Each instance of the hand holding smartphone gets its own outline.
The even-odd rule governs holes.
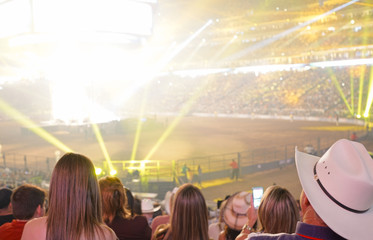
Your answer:
[[[261,199],[263,195],[263,187],[254,187],[252,188],[253,198],[253,204],[255,209],[259,209],[258,208],[260,204]]]

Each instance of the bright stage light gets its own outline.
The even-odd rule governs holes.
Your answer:
[[[359,120],[361,117],[361,115],[359,114],[356,116]]]
[[[19,34],[30,31],[31,19],[30,4],[30,0],[15,0],[11,1],[7,1],[0,4],[0,37],[7,37],[13,35]]]
[[[102,169],[97,167],[95,167],[95,172],[97,176],[101,174],[102,173]]]
[[[111,177],[112,176],[115,176],[117,173],[118,172],[114,169],[113,168],[110,172]]]

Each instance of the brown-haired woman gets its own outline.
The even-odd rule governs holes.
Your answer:
[[[258,219],[261,226],[260,231],[266,233],[294,233],[295,231],[296,225],[299,220],[299,211],[296,202],[294,198],[288,190],[279,186],[269,186],[265,191],[262,198],[258,211]]]
[[[295,233],[296,225],[299,220],[299,210],[295,200],[291,194],[288,190],[279,186],[271,186],[266,189],[263,195],[258,211],[258,219],[261,226],[259,229],[259,232],[264,233],[276,234],[277,233]],[[246,239],[251,230],[252,223],[249,221],[242,230],[240,234],[235,240],[239,240]],[[255,212],[248,215],[251,216],[255,216]]]
[[[151,240],[151,230],[145,217],[136,215],[132,217],[130,210],[126,208],[127,200],[124,187],[119,178],[110,176],[100,178],[99,183],[101,193],[103,205],[103,217],[104,221],[116,234],[120,240],[130,239],[147,240]]]
[[[103,223],[102,218],[101,199],[96,175],[93,163],[86,157],[82,155],[73,153],[67,153],[58,161],[53,171],[49,191],[49,206],[47,216],[35,219],[28,222],[25,226],[21,240],[41,240],[45,239],[50,240],[104,240],[108,239],[113,240],[117,239],[115,233]]]
[[[191,184],[185,184],[180,187],[176,193],[170,219],[170,224],[166,225],[159,225],[154,234],[153,239],[176,240],[208,240],[208,212],[205,200],[200,190]]]

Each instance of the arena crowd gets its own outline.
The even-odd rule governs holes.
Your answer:
[[[344,139],[340,139],[331,146],[325,154],[320,157],[297,151],[295,155],[297,170],[303,189],[298,201],[285,187],[275,185],[268,187],[260,197],[260,203],[256,207],[253,192],[244,190],[227,195],[224,200],[217,202],[218,215],[211,215],[203,195],[199,188],[189,182],[167,192],[163,201],[157,203],[148,198],[140,199],[132,195],[131,190],[126,188],[118,177],[107,176],[97,179],[93,164],[88,157],[75,153],[66,153],[57,163],[53,171],[48,191],[29,184],[24,184],[14,189],[0,188],[0,240],[79,239],[152,239],[156,240],[167,239],[203,240],[214,239],[220,240],[267,239],[370,239],[373,232],[371,227],[373,199],[373,181],[369,176],[373,174],[373,162],[365,147],[359,142]]]

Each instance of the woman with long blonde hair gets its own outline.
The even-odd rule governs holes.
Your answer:
[[[107,176],[100,179],[99,182],[101,193],[103,205],[103,217],[104,221],[116,234],[120,240],[131,239],[146,240],[150,240],[151,236],[151,229],[148,224],[147,219],[143,216],[137,216],[139,215],[132,216],[130,211],[127,207],[127,199],[124,187],[119,178],[111,176]]]
[[[200,190],[191,184],[185,184],[180,187],[176,193],[173,207],[171,213],[170,224],[164,225],[159,225],[154,234],[152,239],[161,240],[159,239],[168,240],[172,239],[175,240],[209,240],[208,231],[208,212],[205,200]]]
[[[103,223],[102,219],[101,198],[94,166],[90,159],[82,155],[74,153],[66,153],[57,163],[53,171],[49,191],[49,204],[47,216],[31,220],[25,226],[21,240],[116,240],[117,238],[114,232]]]

